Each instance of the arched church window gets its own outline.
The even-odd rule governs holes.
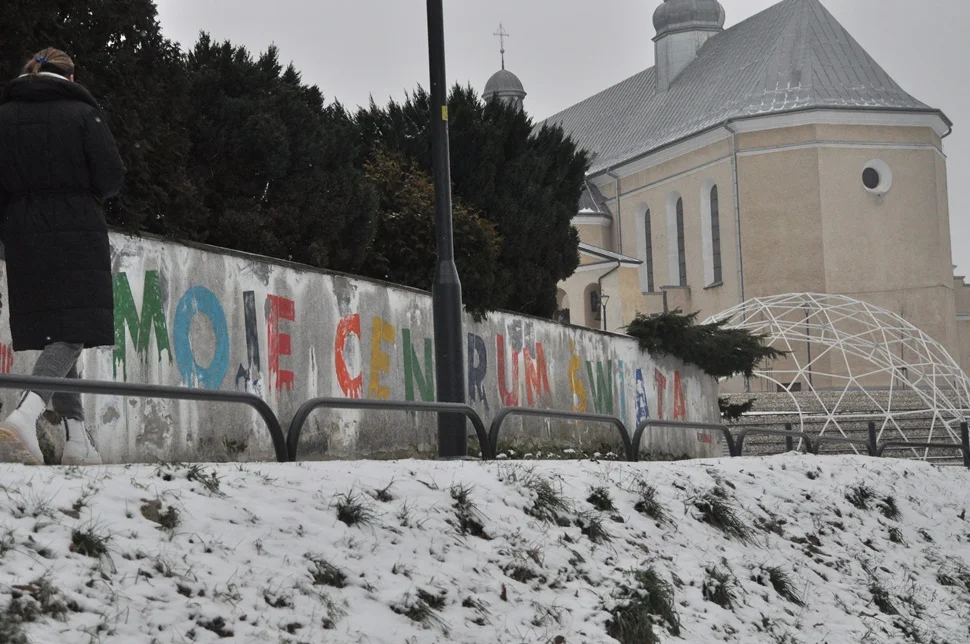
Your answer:
[[[722,283],[722,269],[721,246],[719,218],[719,204],[718,189],[716,185],[711,188],[710,197],[711,219],[711,230],[713,269],[713,284],[718,284]]]
[[[687,272],[685,240],[683,199],[679,197],[676,206],[676,220],[677,244],[679,267],[679,286],[687,286]]]
[[[651,213],[648,208],[644,216],[645,232],[645,263],[647,279],[647,292],[655,292],[652,239]]]

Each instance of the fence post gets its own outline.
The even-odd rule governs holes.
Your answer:
[[[878,452],[876,426],[874,421],[870,421],[868,424],[868,437],[870,453],[871,456],[877,456]]]
[[[786,448],[786,452],[790,452],[794,451],[794,442],[792,436],[786,436],[785,438]],[[785,431],[792,431],[792,423],[785,423]]]
[[[961,442],[963,446],[963,460],[966,467],[970,468],[970,429],[968,429],[968,421],[963,421],[960,426],[961,432]]]

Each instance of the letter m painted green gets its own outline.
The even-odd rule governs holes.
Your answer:
[[[127,361],[125,328],[127,326],[135,351],[144,359],[146,358],[153,329],[155,337],[159,361],[163,351],[168,351],[170,362],[172,358],[168,329],[162,308],[162,294],[159,271],[145,271],[144,288],[140,317],[137,310],[126,272],[115,273],[113,277],[115,346],[114,357],[114,375],[116,379],[119,361],[122,365],[124,380],[127,380]]]

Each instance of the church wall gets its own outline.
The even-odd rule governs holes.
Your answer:
[[[970,318],[962,318],[957,320],[958,335],[961,351],[960,359],[959,360],[961,367],[965,373],[970,374]]]
[[[739,156],[738,161],[745,299],[788,292],[825,292],[824,254],[818,162],[818,151],[814,149],[798,149],[750,156]]]
[[[612,239],[612,227],[595,224],[587,224],[583,225],[575,225],[580,237],[581,241],[603,249],[612,251],[614,245]]]
[[[822,192],[822,216],[825,245],[826,292],[845,294],[874,303],[897,313],[941,343],[959,360],[959,350],[956,335],[956,318],[945,185],[941,188],[941,174],[945,176],[945,166],[936,151],[915,149],[881,149],[826,148],[819,151]],[[879,197],[866,191],[861,178],[863,168],[873,157],[885,161],[892,171],[893,185],[888,194]]]
[[[673,237],[668,238],[669,210],[673,208],[678,194],[683,199],[688,290],[668,291],[668,308],[682,307],[686,310],[719,311],[739,302],[734,186],[729,144],[722,141],[621,180],[621,215],[623,219],[624,252],[646,261],[645,213],[650,210],[654,269],[654,294],[648,294],[646,264],[641,267],[636,281],[631,280],[625,290],[625,297],[636,301],[636,310],[647,314],[663,311],[662,287],[677,285],[678,274],[671,275],[669,257],[677,249],[669,241],[676,243],[675,229],[671,229]],[[703,217],[703,200],[708,199],[712,185],[718,186],[720,239],[721,243],[722,285],[712,287],[705,273],[705,254],[711,255],[711,246],[706,248]]]

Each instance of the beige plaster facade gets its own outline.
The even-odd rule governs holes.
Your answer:
[[[585,267],[561,284],[573,323],[602,329],[602,320],[591,313],[590,296],[594,291],[607,297],[606,316],[608,330],[618,330],[640,313],[657,313],[665,308],[699,312],[701,320],[750,298],[792,292],[818,292],[850,295],[897,313],[941,343],[965,369],[970,368],[970,288],[952,274],[945,157],[940,132],[925,120],[901,114],[890,119],[873,117],[871,125],[861,113],[840,120],[820,111],[814,124],[810,115],[787,120],[774,117],[748,119],[700,135],[591,180],[606,200],[610,219],[597,226],[578,225],[582,242],[641,263],[616,269],[617,261],[595,269]],[[891,175],[891,189],[878,195],[863,184],[863,170],[879,161],[881,176]],[[675,203],[682,198],[686,284],[680,285]],[[712,237],[720,236],[720,280],[714,280]],[[717,186],[718,232],[712,232],[710,195]]]

